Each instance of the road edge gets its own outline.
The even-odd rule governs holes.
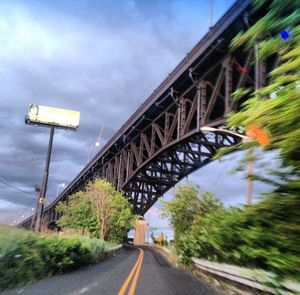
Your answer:
[[[182,264],[177,256],[173,254],[170,250],[165,247],[155,244],[144,244],[143,246],[153,250],[163,255],[172,266],[185,271],[189,273],[202,282],[208,284],[219,292],[225,293],[231,295],[270,295],[271,293],[255,290],[249,287],[243,286],[239,284],[212,274],[203,270],[199,270],[194,266],[188,267]]]

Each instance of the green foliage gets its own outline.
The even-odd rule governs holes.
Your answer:
[[[123,196],[121,192],[116,191],[112,185],[108,182],[102,179],[96,179],[88,184],[85,194],[87,198],[91,200],[91,207],[94,214],[98,222],[99,226],[99,235],[101,239],[118,241],[122,241],[127,235],[127,232],[135,226],[136,216],[133,214],[132,209],[127,199]]]
[[[248,50],[253,47],[255,43],[258,44],[259,52],[258,59],[275,58],[274,54],[278,56],[279,65],[270,73],[271,83],[255,92],[247,93],[249,99],[245,102],[242,110],[235,114],[230,115],[228,121],[228,126],[246,126],[257,125],[267,130],[270,136],[270,142],[267,148],[279,150],[283,164],[293,168],[293,173],[299,177],[300,171],[300,101],[299,97],[300,93],[300,27],[299,23],[300,13],[300,9],[298,1],[291,0],[283,1],[272,1],[260,0],[255,2],[255,8],[258,9],[262,6],[268,6],[267,14],[258,21],[245,32],[238,35],[232,42],[233,47],[243,46]],[[290,34],[290,38],[284,41],[280,36],[281,30],[287,30]],[[236,93],[236,98],[242,98],[244,90],[238,90]]]
[[[0,290],[22,284],[24,282],[30,282],[39,279],[48,274],[44,274],[45,265],[43,261],[40,259],[38,251],[35,246],[37,242],[37,236],[31,233],[26,233],[19,230],[17,231],[11,231],[5,228],[1,228],[0,231]]]
[[[202,258],[207,260],[239,265],[251,268],[257,268],[271,271],[276,274],[279,279],[292,278],[297,279],[300,275],[300,199],[293,194],[286,193],[285,198],[280,198],[274,193],[255,205],[239,208],[225,208],[213,200],[200,202],[202,207],[210,208],[207,210],[189,211],[190,218],[185,227],[173,228],[181,233],[175,237],[176,251],[183,262],[189,264],[192,257]],[[178,224],[171,221],[178,209],[175,204],[180,208],[182,206],[181,201],[185,204],[189,202],[194,205],[194,197],[184,201],[175,196],[176,200],[164,205],[165,216],[169,216],[171,223],[176,226]],[[175,221],[179,221],[176,216]],[[185,205],[187,208],[192,207]]]
[[[280,277],[290,277],[299,278],[300,274],[300,181],[300,69],[300,7],[298,1],[290,0],[285,1],[275,0],[271,1],[263,0],[256,0],[254,7],[258,9],[263,6],[267,7],[267,14],[245,32],[238,35],[232,42],[232,47],[244,46],[246,50],[253,48],[254,44],[258,44],[259,52],[258,59],[275,58],[275,53],[278,58],[278,65],[270,74],[270,84],[254,92],[242,90],[237,91],[236,98],[240,99],[244,93],[250,98],[244,103],[242,111],[229,115],[228,126],[245,126],[258,125],[269,133],[270,141],[266,149],[274,149],[279,151],[283,168],[278,171],[270,171],[271,177],[256,177],[257,179],[270,183],[274,186],[274,191],[266,196],[265,200],[251,207],[247,207],[239,216],[239,224],[232,227],[233,231],[244,238],[238,243],[238,248],[234,249],[238,254],[235,263],[246,263],[255,267],[261,267],[274,272]],[[280,36],[281,30],[287,30],[291,37],[287,40],[283,40]]]
[[[154,244],[158,243],[157,242],[155,235],[154,237],[154,233],[155,232],[151,231],[150,236],[151,239]]]
[[[44,277],[74,269],[84,265],[97,262],[103,257],[106,244],[104,241],[86,238],[49,236],[42,236],[26,231],[3,227],[0,227],[0,290],[16,286],[35,281]]]
[[[266,149],[279,151],[283,167],[276,172],[272,172],[276,177],[262,177],[256,176],[256,178],[272,184],[274,188],[273,193],[265,194],[265,198],[256,204],[242,208],[225,208],[218,205],[207,211],[202,211],[198,209],[199,200],[195,200],[195,191],[187,191],[185,200],[181,200],[176,193],[175,200],[164,206],[166,211],[164,215],[170,218],[175,231],[176,249],[182,260],[189,264],[192,256],[204,259],[271,271],[275,274],[274,280],[279,281],[289,278],[299,280],[300,274],[300,128],[300,12],[299,1],[289,0],[255,0],[255,9],[267,8],[267,13],[245,32],[240,33],[232,42],[233,50],[240,46],[244,46],[247,51],[258,45],[258,59],[274,59],[276,54],[278,58],[278,66],[270,74],[270,84],[256,91],[252,89],[238,89],[235,94],[235,99],[249,98],[238,113],[230,114],[228,121],[228,128],[239,126],[245,129],[251,126],[258,126],[266,131],[269,135],[270,141]],[[280,30],[286,30],[290,32],[290,38],[284,41],[280,36]],[[253,148],[256,142],[239,145],[245,149]]]
[[[200,195],[199,188],[192,184],[193,183],[189,183],[185,186],[178,186],[175,191],[175,195],[173,199],[169,202],[161,201],[163,205],[162,212],[162,217],[166,217],[169,219],[172,226],[174,230],[175,242],[175,246],[179,248],[182,243],[182,238],[190,228],[194,222],[195,218],[199,215],[203,215],[216,209],[222,207],[220,202],[214,198],[212,194],[208,192],[204,192],[204,193]]]
[[[91,200],[87,198],[83,192],[77,192],[69,198],[69,204],[62,202],[57,206],[57,210],[64,213],[63,215],[57,222],[58,226],[64,227],[82,230],[82,232],[87,231],[92,235],[90,236],[96,236],[99,229],[99,225],[97,220],[91,209]]]
[[[82,265],[85,265],[93,262],[91,253],[92,253],[88,247],[82,245],[81,241],[75,237],[68,237],[60,238],[56,236],[48,237],[41,237],[38,241],[35,246],[39,253],[40,258],[45,264],[47,268],[49,273],[58,273],[76,268]]]
[[[136,218],[127,199],[123,196],[121,192],[116,191],[112,185],[104,180],[100,179],[96,179],[88,184],[85,191],[81,191],[71,196],[70,199],[69,204],[61,203],[58,206],[58,211],[63,212],[63,215],[58,222],[58,225],[69,228],[87,230],[93,236],[99,236],[100,239],[116,241],[121,241],[126,237],[129,230],[134,227]]]
[[[292,186],[285,190],[285,197],[281,198],[274,192],[258,203],[253,205],[240,208],[224,208],[220,201],[214,199],[211,194],[205,193],[200,195],[197,187],[190,183],[185,186],[181,186],[176,189],[174,198],[169,202],[163,202],[163,216],[169,218],[175,233],[175,245],[176,251],[183,263],[190,264],[192,256],[218,262],[229,263],[256,269],[261,269],[273,272],[279,281],[288,278],[297,279],[300,275],[300,199],[294,192],[299,189],[299,183],[295,180]]]
[[[162,233],[156,237],[155,237],[153,232],[151,232],[151,236],[150,236],[154,244],[158,244],[163,246],[167,246],[168,245],[167,236],[166,236]]]
[[[184,243],[184,248],[179,252],[184,261],[189,262],[189,260],[192,256],[199,257],[214,261],[232,262],[232,257],[235,253],[231,251],[232,247],[236,247],[239,243],[240,237],[235,226],[239,216],[239,213],[237,209],[233,209],[228,211],[223,208],[216,209],[218,210],[197,217],[193,225],[183,241]],[[227,230],[232,228],[232,232]]]

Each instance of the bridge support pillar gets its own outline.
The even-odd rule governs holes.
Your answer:
[[[144,219],[142,218],[137,221],[134,234],[134,245],[138,245],[143,244],[146,242],[146,237],[147,225],[147,221]]]

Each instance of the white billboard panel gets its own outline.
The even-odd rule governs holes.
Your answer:
[[[80,116],[80,112],[76,111],[58,108],[43,106],[35,104],[30,104],[29,107],[28,115],[26,118],[26,123],[33,124],[52,125],[64,128],[76,129],[79,125]]]

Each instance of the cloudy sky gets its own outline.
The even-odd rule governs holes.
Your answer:
[[[150,0],[131,0],[125,1],[97,0],[26,0],[20,1],[0,0],[0,130],[1,134],[0,157],[0,223],[10,223],[28,216],[36,201],[34,186],[41,184],[45,162],[49,133],[49,128],[28,126],[23,123],[30,103],[77,110],[82,114],[78,132],[56,131],[54,141],[47,196],[50,201],[54,199],[57,191],[62,189],[61,183],[69,183],[87,163],[89,154],[94,155],[97,150],[94,144],[103,125],[104,129],[101,139],[101,145],[105,144],[120,127],[194,46],[207,31],[210,25],[209,1],[203,0]],[[199,184],[202,188],[214,191],[226,204],[245,202],[245,182],[242,175],[230,175],[236,155],[231,160],[213,163],[191,175],[189,179]],[[234,0],[214,0],[213,11],[213,23],[233,4]],[[167,224],[156,216],[152,221],[158,226]],[[151,211],[153,216],[157,215],[158,203]],[[260,191],[265,188],[258,184],[255,190]],[[171,199],[171,192],[166,197]]]

